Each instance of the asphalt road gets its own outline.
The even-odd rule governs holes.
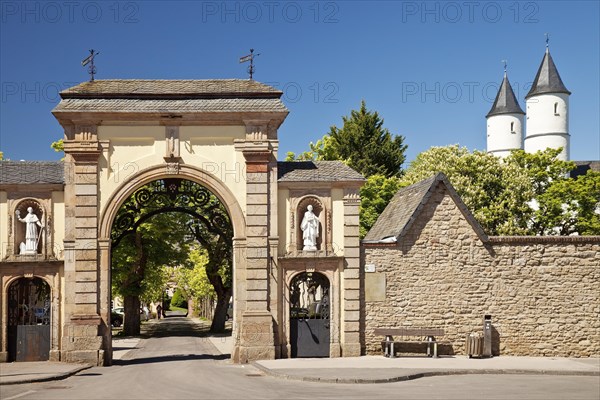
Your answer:
[[[31,399],[223,399],[390,399],[596,399],[600,398],[598,377],[567,376],[486,375],[444,376],[418,379],[412,381],[384,384],[329,384],[283,380],[267,376],[252,366],[231,364],[228,359],[221,355],[205,336],[207,327],[185,318],[167,318],[159,323],[149,324],[148,337],[140,341],[137,348],[128,353],[111,367],[101,367],[89,369],[65,380],[33,384],[0,386],[0,400]]]

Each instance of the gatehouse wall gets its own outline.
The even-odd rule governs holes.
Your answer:
[[[381,338],[373,334],[374,329],[400,326],[443,328],[446,336],[437,339],[447,344],[440,346],[440,354],[465,354],[465,336],[473,332],[482,332],[484,314],[492,315],[494,354],[499,355],[583,357],[600,356],[600,293],[600,237],[482,237],[477,233],[444,185],[440,182],[409,230],[397,243],[385,244],[365,243],[363,248],[364,262],[373,272],[363,272],[365,304],[364,312],[366,354],[381,354]]]

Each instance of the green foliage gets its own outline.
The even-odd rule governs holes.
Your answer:
[[[405,160],[405,152],[407,147],[404,143],[404,136],[392,136],[388,129],[383,127],[383,120],[378,113],[367,110],[366,103],[362,100],[360,110],[352,110],[350,117],[342,117],[343,121],[342,129],[332,125],[329,133],[316,142],[309,144],[310,150],[297,156],[290,152],[286,156],[286,161],[299,160],[340,160],[367,177],[378,174],[387,177],[400,176],[402,172],[401,167]]]
[[[113,293],[123,296],[131,295],[136,296],[147,302],[160,300],[164,289],[169,278],[169,274],[165,267],[174,267],[186,261],[189,245],[186,241],[188,215],[175,212],[168,212],[155,215],[139,226],[136,234],[127,235],[113,251],[112,262],[112,281]]]
[[[552,183],[547,190],[538,196],[539,208],[535,211],[533,228],[537,234],[547,234],[570,235],[576,233],[582,235],[600,235],[600,173],[588,169],[587,174],[579,176],[575,179],[559,179]]]
[[[332,143],[323,142],[324,160],[345,160],[348,165],[357,171],[368,177],[375,174],[380,174],[388,177],[401,175],[401,167],[405,160],[405,153],[407,147],[404,143],[404,136],[392,136],[388,129],[383,127],[383,120],[378,113],[367,110],[365,101],[362,100],[360,110],[352,110],[350,117],[343,117],[343,124],[342,129],[332,125],[329,134]],[[331,148],[327,149],[329,144]]]
[[[180,288],[178,288],[180,287],[176,288],[172,298],[171,299],[170,306],[173,307],[186,308],[187,310],[187,296],[185,292]]]
[[[3,153],[4,152],[0,151],[0,161],[3,160],[4,156],[3,157]]]
[[[206,271],[206,266],[209,262],[207,251],[199,246],[192,246],[188,254],[188,258],[185,264],[181,267],[176,269],[174,276],[177,286],[183,288],[188,295],[196,300],[207,296],[215,296],[215,290],[208,279]]]
[[[64,152],[64,139],[59,139],[51,144],[51,148],[55,150],[53,151],[60,152]]]
[[[594,208],[600,199],[588,192],[597,187],[596,176],[592,174],[584,179],[576,181],[566,177],[568,172],[575,167],[575,163],[556,160],[562,149],[549,149],[531,154],[526,153],[521,150],[514,151],[503,160],[486,153],[478,151],[470,152],[465,148],[454,145],[443,147],[434,147],[419,154],[410,165],[402,179],[402,184],[412,184],[427,178],[439,172],[444,172],[463,200],[487,233],[491,235],[503,235],[570,234],[577,232],[581,234],[589,234],[596,231]]]
[[[361,200],[360,209],[360,237],[364,238],[397,191],[404,186],[405,186],[398,177],[393,176],[388,178],[382,175],[377,174],[369,177],[360,191]]]

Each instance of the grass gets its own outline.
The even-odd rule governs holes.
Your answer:
[[[168,311],[178,311],[186,313],[188,312],[188,310],[187,308],[183,308],[174,306],[171,305]]]

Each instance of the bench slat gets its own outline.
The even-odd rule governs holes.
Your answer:
[[[437,328],[377,328],[373,331],[375,335],[384,336],[444,336],[444,330]]]

